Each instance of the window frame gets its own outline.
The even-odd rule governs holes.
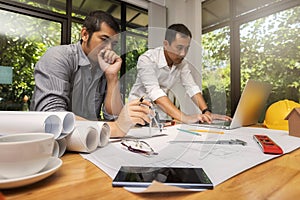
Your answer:
[[[243,14],[237,16],[236,11],[236,4],[237,0],[229,0],[229,10],[230,16],[228,20],[219,23],[208,27],[202,27],[202,34],[204,34],[229,25],[230,33],[230,88],[231,94],[230,92],[231,110],[231,116],[233,116],[240,98],[241,94],[241,79],[240,56],[240,26],[245,23],[277,13],[300,5],[300,0],[284,0],[273,3],[271,5],[263,7],[254,11]],[[203,2],[202,1],[202,5],[208,2],[212,0],[208,0]]]
[[[72,24],[73,22],[82,24],[84,20],[80,18],[72,16],[73,9],[72,4],[72,0],[66,0],[66,7],[65,9],[66,13],[62,14],[48,10],[32,6],[22,3],[14,1],[0,0],[0,9],[11,12],[25,15],[42,19],[57,22],[62,25],[61,34],[61,45],[66,44],[71,44],[72,28]],[[127,30],[126,31],[127,27],[134,28],[138,28],[131,24],[126,21],[126,12],[127,8],[131,8],[136,9],[144,13],[148,13],[148,10],[144,8],[136,6],[126,2],[120,1],[121,11],[121,15],[120,20],[116,20],[120,23],[121,31],[125,34],[121,34],[121,56],[123,60],[121,69],[120,73],[120,77],[126,73],[126,32],[133,35],[138,34],[133,32]],[[125,98],[126,88],[121,87],[121,92],[124,98],[123,100],[125,103]],[[141,27],[147,33],[148,27]],[[147,34],[144,37],[147,38]],[[126,85],[125,83],[121,83],[122,84]],[[143,37],[141,33],[140,37],[141,36]]]

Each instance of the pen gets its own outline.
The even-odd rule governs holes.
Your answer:
[[[190,130],[188,131],[197,132],[202,132],[206,133],[204,132],[209,133],[213,133],[220,134],[224,134],[224,132],[220,131],[206,130],[200,130],[196,129],[198,130]]]
[[[183,129],[177,128],[177,130],[188,133],[195,135],[201,136],[201,134],[196,132],[191,131]]]
[[[139,103],[140,101],[142,103],[144,99],[144,96],[143,96],[139,99]]]

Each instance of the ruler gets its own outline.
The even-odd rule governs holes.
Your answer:
[[[225,140],[209,141],[195,141],[179,140],[169,141],[169,143],[192,143],[209,144],[214,144],[231,145],[239,145],[246,146],[247,144],[248,143],[242,140],[236,139],[235,140],[231,139],[232,140]]]

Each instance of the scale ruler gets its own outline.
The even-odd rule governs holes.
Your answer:
[[[242,140],[236,139],[235,140],[231,139],[232,140],[225,140],[209,141],[195,141],[179,140],[169,141],[169,143],[193,143],[210,144],[214,144],[235,145],[240,145],[244,146],[248,143]]]

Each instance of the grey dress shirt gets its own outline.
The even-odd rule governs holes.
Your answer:
[[[90,120],[96,120],[100,118],[100,112],[103,105],[106,94],[106,78],[99,66],[92,66],[88,58],[83,51],[80,42],[74,44],[57,46],[49,49],[36,64],[34,73],[35,79],[35,89],[31,104],[31,110],[40,111],[70,111],[77,115]],[[113,117],[105,112],[103,108],[104,118],[111,120]]]

